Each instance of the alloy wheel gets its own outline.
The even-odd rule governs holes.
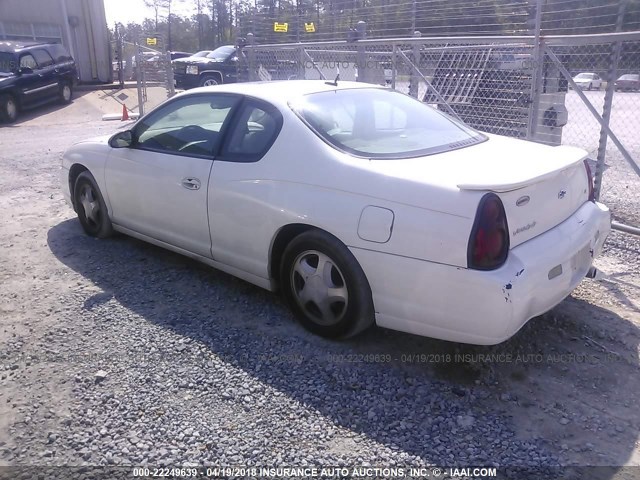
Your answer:
[[[309,317],[320,325],[327,326],[334,325],[341,321],[347,311],[348,303],[348,291],[344,275],[333,260],[325,254],[316,250],[307,250],[296,257],[291,269],[291,285],[295,300],[305,313]]]
[[[94,191],[91,185],[86,184],[82,186],[80,197],[80,203],[86,220],[90,227],[95,229],[100,227],[101,215],[100,204]]]

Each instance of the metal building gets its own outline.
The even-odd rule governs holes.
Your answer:
[[[30,41],[51,41],[64,44],[75,59],[81,82],[97,83],[110,82],[112,78],[111,67],[109,35],[107,27],[104,5],[104,0],[1,0],[0,5],[0,39],[6,39]]]

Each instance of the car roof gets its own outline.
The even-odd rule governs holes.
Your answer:
[[[37,46],[47,46],[51,44],[47,42],[41,42],[19,41],[0,41],[0,51],[7,52],[18,52],[25,49]]]
[[[347,81],[342,81],[338,80],[337,86],[331,82],[323,80],[279,80],[277,81],[236,83],[196,88],[180,95],[201,92],[219,92],[241,94],[265,100],[271,103],[285,104],[291,100],[308,94],[339,90],[352,89],[373,88],[386,89],[383,86],[359,82]]]

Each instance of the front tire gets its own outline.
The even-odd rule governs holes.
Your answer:
[[[101,238],[106,238],[113,234],[113,229],[104,200],[93,176],[87,170],[78,176],[74,187],[74,205],[80,222],[85,232],[90,236]]]
[[[214,86],[219,84],[218,80],[215,76],[209,75],[205,75],[201,80],[200,86],[206,87],[207,86]]]
[[[372,325],[374,321],[374,309],[371,291],[367,278],[352,253],[339,240],[325,232],[312,230],[295,237],[285,249],[281,265],[280,277],[283,296],[302,325],[311,332],[327,338],[345,338],[354,336]]]
[[[15,99],[12,95],[7,94],[3,95],[0,95],[0,121],[9,123],[13,123],[17,119],[19,110],[18,105]]]

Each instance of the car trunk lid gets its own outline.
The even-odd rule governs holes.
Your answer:
[[[589,191],[588,178],[584,162],[585,152],[578,149],[561,147],[540,149],[538,144],[530,144],[529,150],[518,154],[521,158],[506,159],[498,157],[486,160],[485,167],[492,175],[484,177],[478,175],[472,180],[463,181],[457,185],[462,190],[490,191],[496,193],[503,202],[509,228],[510,243],[513,247],[547,231],[569,218],[588,199]]]

